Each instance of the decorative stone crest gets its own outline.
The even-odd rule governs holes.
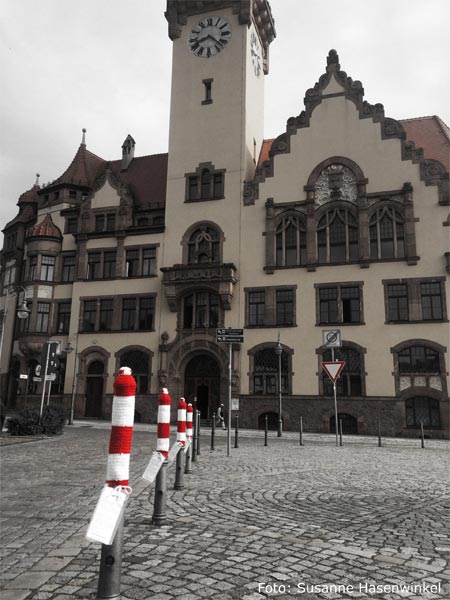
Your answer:
[[[337,200],[341,200],[356,203],[358,198],[356,178],[353,172],[346,166],[339,164],[331,164],[322,171],[317,180],[315,186],[315,196],[317,205],[322,205],[327,202]]]

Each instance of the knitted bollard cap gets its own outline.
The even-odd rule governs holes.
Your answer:
[[[113,385],[114,395],[112,409],[112,424],[109,447],[106,484],[110,487],[123,486],[128,486],[129,480],[129,465],[133,432],[135,399],[136,383],[131,374],[131,369],[127,367],[121,367]]]
[[[159,397],[159,402],[157,424],[157,451],[161,453],[166,459],[168,456],[170,445],[170,413],[171,399],[167,388],[163,388]]]
[[[186,420],[187,429],[186,433],[187,435],[187,439],[192,440],[193,434],[193,407],[191,403],[189,403],[187,407],[187,411]]]
[[[178,406],[178,411],[177,415],[178,419],[177,428],[177,440],[182,446],[186,446],[186,422],[187,406],[186,402],[184,398],[180,398]]]

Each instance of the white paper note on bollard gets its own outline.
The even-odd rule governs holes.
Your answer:
[[[86,537],[89,541],[99,542],[106,545],[111,545],[115,536],[129,496],[132,490],[127,486],[118,486],[115,488],[105,486],[102,491],[89,525]]]
[[[151,483],[154,481],[165,459],[161,453],[157,452],[153,452],[150,460],[141,478]]]
[[[184,450],[185,454],[186,454],[191,444],[191,440],[186,440],[186,445],[185,443]]]
[[[169,464],[171,464],[175,459],[179,451],[181,450],[182,446],[179,442],[176,442],[172,447],[169,452],[168,459]]]

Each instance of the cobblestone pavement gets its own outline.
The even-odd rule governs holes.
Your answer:
[[[271,432],[268,447],[264,447],[262,433],[241,434],[237,450],[232,446],[228,457],[222,430],[211,453],[206,435],[202,439],[201,452],[181,491],[173,491],[174,465],[168,471],[167,524],[158,528],[151,524],[153,509],[153,489],[140,478],[156,445],[154,427],[135,426],[130,482],[134,490],[127,508],[122,581],[122,600],[195,600],[205,598],[220,600],[294,597],[300,600],[351,598],[397,599],[450,598],[450,496],[449,492],[450,446],[446,441],[426,441],[426,449],[421,449],[419,440],[386,440],[386,446],[378,448],[376,438],[346,438],[343,447],[335,447],[333,436],[305,435],[305,446],[300,448],[297,435],[285,433],[281,439]],[[2,600],[51,600],[96,598],[100,545],[86,542],[85,532],[105,477],[109,426],[90,427],[80,422],[60,437],[10,444],[3,434],[2,460],[1,527],[2,561],[0,584]],[[399,585],[410,586],[402,594]]]

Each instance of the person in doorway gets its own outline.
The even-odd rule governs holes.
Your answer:
[[[222,427],[225,431],[226,427],[225,425],[224,410],[224,404],[220,404],[220,405],[217,411],[217,418],[216,425],[222,424]]]

